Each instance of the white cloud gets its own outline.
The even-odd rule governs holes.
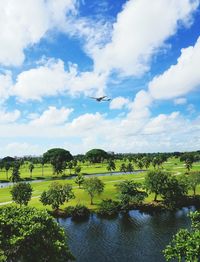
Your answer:
[[[63,107],[60,109],[55,108],[57,107],[49,106],[49,108],[45,111],[42,114],[42,115],[37,118],[36,118],[29,123],[33,125],[44,126],[51,126],[64,124],[68,119],[69,115],[73,112],[73,109],[71,108],[65,108]]]
[[[115,98],[111,101],[110,105],[110,109],[122,109],[125,105],[127,108],[130,102],[129,99],[128,99],[120,96]]]
[[[3,155],[0,156],[4,156],[8,155],[13,157],[16,156],[18,157],[28,155],[40,155],[43,150],[41,146],[28,143],[12,142],[14,143],[10,143],[4,146],[3,147]]]
[[[11,72],[10,71],[6,71],[4,74],[0,74],[0,103],[4,102],[10,95],[11,93],[12,83],[13,85],[12,80]]]
[[[183,97],[178,98],[174,99],[174,104],[177,105],[183,105],[187,103],[187,99]]]
[[[0,0],[0,12],[1,16],[0,23],[1,40],[0,43],[0,64],[8,66],[8,65],[12,65],[17,66],[23,63],[25,57],[24,53],[24,49],[39,42],[46,34],[50,30],[55,28],[59,29],[64,22],[66,22],[66,14],[70,13],[75,11],[75,0],[56,0],[56,2],[53,0],[43,1],[45,0]]]
[[[94,72],[79,72],[77,65],[73,64],[68,65],[69,69],[67,72],[65,69],[64,62],[61,60],[50,59],[42,65],[40,65],[36,68],[25,71],[19,74],[17,78],[15,86],[13,88],[13,93],[21,100],[40,100],[46,96],[54,96],[64,94],[76,95],[80,93],[89,94],[95,93],[102,95],[105,88],[106,75],[101,74],[97,74]]]
[[[200,87],[200,76],[199,72],[200,64],[200,39],[199,37],[195,45],[181,50],[181,54],[178,59],[177,64],[173,65],[161,75],[157,76],[150,82],[149,87],[149,91],[154,99],[170,99],[178,97],[186,94]]]
[[[126,2],[121,13],[118,14],[116,23],[113,26],[112,39],[104,48],[98,49],[94,52],[95,69],[98,71],[105,71],[118,70],[125,75],[140,75],[149,69],[149,63],[152,56],[161,47],[163,47],[165,40],[175,33],[181,23],[187,25],[191,24],[191,15],[200,2],[197,0],[193,1],[187,0],[168,0],[170,1],[157,0],[152,1],[146,0],[131,0]]]
[[[7,112],[3,109],[0,109],[0,124],[10,123],[14,122],[19,119],[19,118],[21,114],[19,110],[15,110],[11,112]]]

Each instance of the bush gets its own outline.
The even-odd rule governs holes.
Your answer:
[[[77,204],[72,211],[72,220],[79,220],[86,219],[88,218],[90,214],[90,210],[85,206],[83,205]]]
[[[119,211],[120,207],[119,203],[116,201],[111,200],[113,199],[105,199],[107,200],[102,200],[102,201],[99,206],[98,211],[97,210],[98,215],[108,217],[112,217],[116,215],[117,215],[118,211]]]
[[[45,261],[52,262],[56,261],[58,262],[71,261],[73,257],[70,252],[67,245],[67,241],[64,230],[58,225],[52,217],[48,215],[46,211],[38,210],[34,208],[26,207],[19,208],[12,206],[0,208],[0,261],[23,261],[36,262],[34,261],[47,262]]]
[[[67,217],[71,217],[72,215],[73,210],[74,212],[75,207],[73,206],[68,206],[64,208],[65,216]]]

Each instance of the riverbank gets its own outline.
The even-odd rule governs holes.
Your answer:
[[[76,213],[73,213],[75,208],[74,206],[69,206],[64,209],[60,209],[52,211],[48,211],[49,213],[50,214],[56,218],[66,218],[71,217],[75,220],[79,220],[88,218],[89,214],[95,214],[101,217],[106,218],[111,218],[116,216],[121,213],[127,213],[131,210],[136,210],[150,214],[158,213],[163,212],[170,211],[174,211],[184,207],[188,207],[192,206],[196,208],[195,209],[199,210],[200,208],[200,195],[196,196],[188,196],[183,199],[173,207],[167,205],[162,201],[154,201],[147,203],[140,203],[138,204],[134,203],[130,204],[128,209],[125,210],[121,208],[119,201],[118,204],[118,208],[114,210],[109,209],[109,213],[108,211],[107,213],[105,209],[104,215],[100,214],[99,209],[89,209],[86,207],[82,205],[76,205],[81,207],[80,208]],[[83,208],[87,209],[87,212],[82,212]],[[116,212],[111,212],[113,211],[118,211]]]

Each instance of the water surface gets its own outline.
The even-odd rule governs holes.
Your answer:
[[[138,212],[140,211],[130,211],[128,215],[120,215],[116,218],[110,220],[99,218],[95,215],[91,215],[88,221],[76,223],[72,222],[70,218],[66,219],[60,219],[59,222],[66,230],[68,235],[68,243],[71,250],[75,256],[78,262],[124,262],[128,261],[139,262],[159,262],[165,261],[162,251],[169,242],[174,234],[181,228],[188,228],[190,225],[190,220],[187,216],[188,212],[194,210],[192,206],[191,208],[182,208],[181,210],[174,212],[166,212],[152,215]]]

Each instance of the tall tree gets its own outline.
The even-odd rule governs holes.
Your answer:
[[[115,162],[112,160],[111,159],[108,163],[107,168],[108,171],[111,172],[116,170]]]
[[[162,193],[163,189],[163,186],[165,186],[167,181],[168,181],[168,175],[167,173],[160,170],[153,170],[148,172],[145,178],[145,184],[146,188],[149,193],[155,193],[154,200],[155,201],[157,201],[157,196]]]
[[[72,161],[73,157],[70,153],[70,152],[64,149],[60,148],[54,148],[47,151],[47,152],[43,154],[43,158],[45,162],[51,163],[53,167],[54,173],[59,174],[63,172],[66,167],[66,162]]]
[[[91,150],[86,153],[86,158],[92,163],[100,163],[104,161],[106,158],[107,160],[109,156],[108,156],[107,152],[103,151],[105,150],[99,149],[93,149]]]
[[[10,179],[13,183],[16,182],[20,181],[20,170],[19,172],[20,167],[19,163],[15,162],[13,168],[12,173]]]
[[[93,205],[93,199],[95,195],[95,194],[99,194],[98,195],[102,193],[104,189],[104,184],[100,179],[96,177],[94,177],[86,179],[83,185],[84,190],[89,194],[91,202],[91,205]]]
[[[189,186],[193,191],[194,197],[196,194],[196,189],[199,184],[200,186],[200,172],[198,171],[192,171],[194,172],[190,172],[188,178],[189,182]]]
[[[120,171],[126,173],[127,169],[126,168],[126,164],[124,163],[122,163],[120,167]]]
[[[32,173],[34,168],[34,164],[32,163],[29,164],[30,177],[32,178]]]

